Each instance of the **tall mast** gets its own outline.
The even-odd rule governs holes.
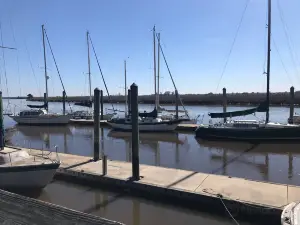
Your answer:
[[[158,53],[157,65],[158,69],[157,67],[157,106],[159,106],[160,86],[160,33],[158,33],[158,46],[157,55]]]
[[[270,122],[269,121],[269,114],[270,96],[270,68],[271,50],[271,0],[268,0],[268,45],[267,62],[267,94],[266,99],[267,103],[266,118],[266,123]]]
[[[45,34],[44,25],[42,25],[42,29],[43,45],[44,61],[44,66],[45,80],[46,96],[46,102],[48,98],[48,82],[47,67],[46,54],[45,39]]]
[[[126,60],[124,60],[124,69],[125,83],[125,116],[127,116],[127,110],[128,112],[127,105],[128,107],[127,103],[128,105],[127,98],[127,76],[126,71],[127,73],[126,68]]]
[[[90,55],[89,40],[89,33],[88,30],[86,35],[87,37],[87,41],[88,57],[88,68],[89,84],[89,89],[90,101],[92,101],[92,96],[91,83],[91,79],[90,64]]]
[[[154,53],[153,51],[154,55],[154,87],[155,93],[154,91],[155,97],[155,107],[157,110],[157,94],[156,79],[157,79],[156,74],[156,44],[155,37],[156,39],[155,35],[156,35],[155,29],[155,25],[153,28],[153,45]]]

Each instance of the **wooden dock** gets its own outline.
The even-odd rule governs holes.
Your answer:
[[[151,199],[156,198],[163,201],[170,201],[176,204],[191,206],[212,212],[222,213],[226,212],[224,206],[230,211],[232,215],[253,219],[254,217],[261,220],[274,221],[270,224],[280,224],[280,216],[283,209],[288,203],[300,200],[300,187],[296,186],[263,182],[204,173],[145,165],[140,165],[140,171],[141,179],[138,181],[132,181],[132,163],[107,160],[107,175],[102,175],[102,160],[96,161],[88,157],[58,153],[62,164],[57,173],[56,179],[61,179],[72,182],[82,182],[86,185],[95,185],[101,187],[109,187],[110,190],[115,188],[121,191],[128,191]],[[37,155],[41,150],[26,150]]]
[[[190,132],[194,132],[199,125],[195,124],[179,124],[176,129],[176,131],[183,131]],[[70,122],[70,124],[86,126],[93,126],[94,124],[94,120],[92,119],[88,120],[84,119],[71,119]],[[105,127],[109,127],[109,125],[106,120],[100,120],[100,126]]]
[[[34,225],[38,225],[42,224],[44,225],[63,224],[94,225],[122,225],[122,223],[117,222],[109,220],[96,216],[69,209],[64,207],[48,203],[38,200],[12,193],[6,191],[0,190],[0,224],[17,224]]]

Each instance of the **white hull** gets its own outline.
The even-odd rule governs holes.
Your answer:
[[[139,131],[153,131],[151,132],[160,131],[174,131],[177,127],[179,123],[175,123],[171,124],[164,123],[158,124],[160,123],[152,124],[144,124],[140,123],[139,126]],[[121,124],[109,122],[108,123],[112,128],[116,130],[131,131],[132,129],[132,125],[130,124]]]
[[[37,170],[27,171],[26,169],[22,171],[12,172],[0,172],[0,188],[7,189],[13,188],[16,189],[26,189],[30,188],[35,189],[39,189],[44,188],[47,184],[51,182],[56,172],[56,169],[51,169]]]
[[[70,115],[57,115],[45,114],[47,115],[42,115],[35,117],[26,117],[14,116],[10,116],[13,120],[19,124],[30,125],[46,125],[57,124],[55,125],[62,124],[68,124],[71,117]]]

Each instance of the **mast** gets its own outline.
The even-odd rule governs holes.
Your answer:
[[[127,116],[127,110],[128,112],[127,105],[128,107],[127,103],[128,105],[127,98],[127,76],[126,71],[127,73],[126,68],[126,60],[124,60],[124,69],[125,83],[125,116]]]
[[[92,96],[91,83],[91,79],[90,64],[90,55],[89,40],[89,34],[88,30],[86,34],[87,38],[87,42],[88,58],[88,67],[89,83],[89,92],[90,98],[89,98],[92,103]]]
[[[157,65],[158,69],[157,67],[157,105],[159,108],[159,99],[160,93],[159,95],[160,91],[160,49],[159,51],[160,45],[160,33],[157,34],[158,42],[158,46],[157,55],[158,53]]]
[[[44,65],[45,81],[45,85],[46,93],[45,98],[46,96],[45,100],[46,102],[44,103],[47,103],[48,95],[48,80],[49,78],[47,74],[47,68],[46,53],[45,40],[45,36],[44,25],[42,25],[42,29],[43,45],[44,61]]]
[[[156,79],[157,79],[156,74],[156,45],[155,36],[156,34],[155,29],[155,25],[153,28],[153,47],[154,53],[153,51],[154,55],[154,88],[155,92],[154,90],[155,98],[155,107],[157,110],[157,94]]]
[[[266,118],[266,123],[270,122],[269,121],[269,114],[270,96],[270,68],[271,50],[271,0],[268,0],[268,45],[267,62],[267,94],[266,99],[267,103]]]

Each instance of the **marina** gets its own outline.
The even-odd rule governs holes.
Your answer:
[[[286,41],[296,76],[298,60],[296,52],[300,46],[294,45],[279,1],[266,0],[262,3],[246,0],[242,2],[213,4],[209,2],[181,5],[175,1],[171,8],[165,3],[134,6],[131,2],[121,3],[90,4],[77,3],[70,6],[62,2],[56,10],[51,2],[37,4],[9,3],[3,11],[4,29],[0,23],[0,87],[0,224],[101,224],[105,225],[122,224],[134,225],[173,224],[250,225],[254,224],[295,225],[300,222],[300,123],[299,93],[280,53]],[[300,5],[294,0],[284,6],[293,16],[293,10]],[[10,11],[9,7],[31,13],[30,20],[20,12]],[[285,41],[277,34],[279,25],[283,25]],[[30,65],[24,63],[24,49]],[[35,84],[28,77],[29,72],[34,76]],[[228,67],[230,61],[235,61],[234,67]],[[278,50],[275,39],[281,42]],[[252,8],[256,10],[250,14],[246,12]],[[230,48],[225,46],[231,38]],[[38,52],[38,43],[43,46]],[[236,44],[238,35],[241,42]],[[16,21],[16,34],[13,25]]]

